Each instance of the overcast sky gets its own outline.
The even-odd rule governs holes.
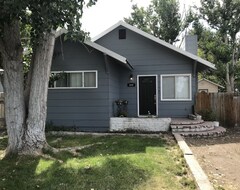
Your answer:
[[[151,0],[131,0],[119,0],[98,0],[97,4],[94,6],[85,9],[84,12],[82,20],[83,25],[82,25],[84,30],[90,32],[90,35],[92,38],[102,32],[116,23],[120,20],[123,20],[124,17],[129,17],[132,9],[131,10],[132,4],[136,3],[140,6],[144,6],[144,7],[148,6]],[[200,4],[200,0],[179,0],[180,4],[180,11],[183,12],[185,6],[185,9],[191,5],[195,5],[199,6]]]

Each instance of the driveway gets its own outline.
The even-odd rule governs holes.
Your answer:
[[[240,128],[235,128],[233,129],[228,129],[226,135],[222,137],[212,138],[184,138],[189,146],[203,169],[208,176],[210,181],[214,186],[218,190],[240,190],[240,174],[239,176],[240,170]]]

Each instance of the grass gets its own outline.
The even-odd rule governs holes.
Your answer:
[[[66,151],[47,157],[39,157],[35,158],[31,157],[4,159],[0,160],[0,190],[31,189],[40,189],[47,190],[52,189],[63,190],[67,189],[76,190],[158,190],[164,189],[169,190],[189,190],[197,188],[189,175],[185,162],[181,153],[173,141],[169,142],[157,137],[123,136],[67,136],[63,137],[49,136],[48,139],[49,144],[58,148],[80,146],[84,147],[74,154]],[[7,137],[0,137],[0,155],[6,146],[7,141]]]

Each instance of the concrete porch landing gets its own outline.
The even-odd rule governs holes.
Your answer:
[[[193,120],[186,118],[172,118],[170,126],[171,129],[173,134],[179,134],[183,136],[202,137],[214,137],[221,136],[225,134],[226,130],[225,128],[219,126],[215,126],[215,123],[213,122],[206,121],[206,122],[202,120]]]
[[[159,118],[155,117],[150,118],[146,117],[147,118],[140,117],[140,118],[120,117],[113,117],[111,118],[110,119],[110,131],[113,132],[125,132],[129,131],[148,132],[160,132],[169,131],[170,129],[171,118]]]

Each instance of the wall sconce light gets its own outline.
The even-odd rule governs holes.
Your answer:
[[[133,74],[130,74],[129,79],[131,81],[133,81]]]

